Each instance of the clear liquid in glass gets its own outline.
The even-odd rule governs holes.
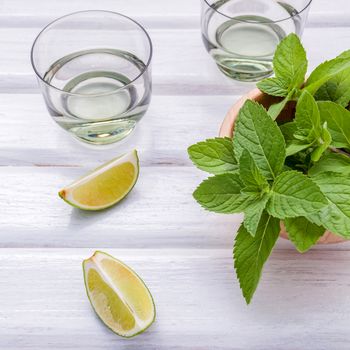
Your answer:
[[[91,49],[70,54],[55,62],[46,73],[44,77],[45,81],[60,90],[49,89],[45,91],[48,108],[54,120],[62,127],[83,141],[95,144],[107,144],[121,140],[129,134],[146,111],[150,102],[151,90],[150,76],[145,63],[132,54],[124,51],[108,49]]]
[[[265,16],[251,15],[240,15],[235,17],[221,16],[219,21],[217,13],[225,13],[230,4],[230,0],[221,0],[208,9],[202,20],[202,35],[205,46],[216,62],[219,68],[223,73],[232,78],[244,81],[256,81],[271,75],[273,71],[273,67],[272,63],[274,52],[277,46],[282,39],[291,32],[297,32],[299,24],[299,17],[294,15],[294,9],[290,7],[275,1],[267,1],[272,19]],[[274,22],[274,17],[289,19],[284,21]]]

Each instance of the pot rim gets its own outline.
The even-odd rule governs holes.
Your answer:
[[[232,106],[231,107],[227,113],[220,127],[219,134],[220,137],[233,137],[233,132],[234,128],[235,120],[237,117],[239,111],[244,104],[248,99],[256,101],[256,100],[260,98],[265,94],[258,89],[259,88],[253,88],[255,89],[249,91],[248,93],[244,95]],[[229,129],[229,136],[227,132],[228,130],[226,129]]]

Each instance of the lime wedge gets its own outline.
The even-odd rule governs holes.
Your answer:
[[[155,306],[151,295],[148,289],[140,277],[131,269],[122,262],[103,252],[96,251],[92,257],[83,261],[84,280],[88,297],[92,306],[99,317],[105,325],[118,335],[129,338],[141,333],[145,331],[155,320]]]
[[[109,207],[121,201],[133,188],[137,180],[139,172],[139,163],[136,149],[99,167],[83,177],[74,182],[60,191],[59,196],[71,205],[84,210],[101,210]]]

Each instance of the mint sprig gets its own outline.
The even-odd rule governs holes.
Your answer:
[[[306,54],[297,35],[291,34],[283,40],[277,48],[273,62],[276,76],[258,83],[258,87],[267,94],[281,97],[280,102],[271,106],[268,111],[257,102],[247,101],[240,110],[235,126],[234,138],[215,138],[198,143],[188,148],[189,155],[194,164],[200,169],[215,175],[202,182],[193,194],[198,203],[207,210],[219,213],[244,213],[244,220],[238,231],[234,246],[234,265],[245,301],[250,303],[259,282],[263,268],[279,236],[281,221],[285,225],[289,238],[299,252],[307,252],[327,230],[342,237],[350,238],[350,112],[348,108],[350,97],[350,51],[346,51],[334,59],[324,63],[315,69],[305,83],[307,64]],[[295,106],[295,114],[288,120],[278,117],[291,100]]]

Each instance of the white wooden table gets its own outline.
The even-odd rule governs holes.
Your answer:
[[[241,220],[238,215],[222,216],[202,211],[190,194],[205,175],[191,166],[185,149],[194,142],[217,135],[219,125],[229,106],[253,86],[230,81],[221,74],[203,48],[199,30],[199,0],[98,0],[0,0],[0,167],[0,349],[165,349],[252,349],[263,350],[328,349],[349,350],[350,344],[350,244],[319,247],[304,255],[297,254],[288,242],[280,242],[266,267],[261,284],[251,305],[247,308],[241,295],[233,268],[231,253],[234,236]],[[29,62],[29,51],[34,38],[40,29],[55,17],[78,10],[92,9],[97,8],[121,12],[136,18],[149,30],[155,49],[153,64],[154,92],[151,107],[136,133],[123,145],[102,151],[90,149],[73,141],[53,123],[46,110]],[[118,257],[137,270],[151,289],[157,306],[157,322],[144,334],[131,340],[125,340],[108,331],[96,318],[85,295],[81,262],[96,249],[104,250]],[[93,167],[133,147],[139,150],[141,161],[141,174],[135,189],[124,202],[108,211],[97,213],[85,213],[71,208],[58,198],[57,191],[63,186]],[[310,68],[350,47],[350,0],[314,0],[303,39],[308,51]]]

